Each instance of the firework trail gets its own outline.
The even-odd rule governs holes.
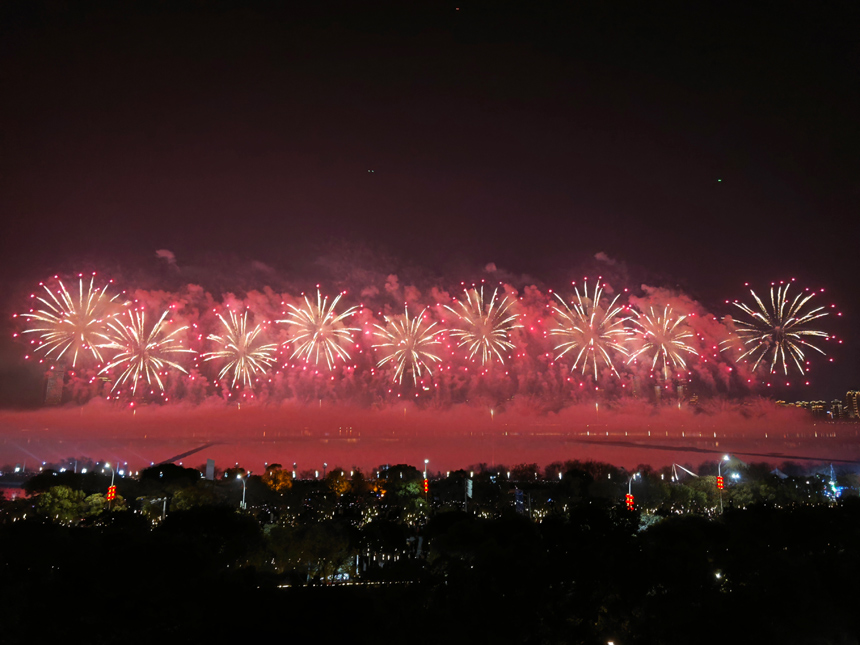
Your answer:
[[[328,297],[323,298],[318,290],[316,303],[311,302],[305,294],[304,299],[305,307],[297,307],[291,304],[287,306],[291,311],[285,312],[288,318],[275,322],[287,324],[290,328],[291,335],[288,341],[295,348],[291,358],[298,357],[308,363],[319,364],[321,353],[325,360],[330,371],[337,358],[349,361],[350,357],[344,346],[352,341],[351,333],[361,331],[357,328],[349,328],[344,325],[344,320],[356,313],[357,307],[350,308],[340,314],[335,313],[336,306],[343,294],[337,296],[328,305]]]
[[[560,341],[555,348],[557,360],[568,354],[575,357],[571,372],[581,366],[581,373],[584,375],[590,364],[595,379],[598,379],[600,362],[614,374],[620,376],[612,360],[612,353],[616,352],[626,356],[630,355],[624,344],[629,340],[629,332],[624,326],[625,319],[620,317],[624,307],[617,304],[618,295],[606,306],[602,305],[603,288],[598,281],[590,298],[588,296],[588,286],[586,281],[581,294],[577,286],[575,290],[576,298],[572,308],[557,293],[556,296],[563,307],[553,306],[556,321],[559,326],[550,330],[550,335],[559,337]]]
[[[758,309],[737,301],[732,303],[748,316],[749,320],[735,321],[737,334],[744,346],[738,361],[747,359],[753,362],[752,371],[756,370],[760,364],[769,364],[769,373],[774,374],[779,364],[787,376],[789,372],[789,363],[793,363],[801,374],[805,374],[803,347],[813,349],[824,356],[825,352],[806,340],[816,337],[829,338],[826,332],[808,328],[811,322],[827,315],[823,306],[804,312],[804,308],[814,295],[813,291],[801,292],[791,299],[788,294],[790,283],[776,287],[771,285],[769,307],[751,288],[750,292]],[[730,343],[731,339],[722,343]]]
[[[462,328],[450,330],[450,335],[458,341],[458,347],[466,347],[470,360],[480,352],[481,364],[484,365],[497,359],[500,363],[504,364],[503,352],[514,349],[514,345],[510,340],[510,335],[513,329],[523,327],[516,323],[520,315],[509,312],[515,300],[506,296],[500,300],[497,299],[498,289],[494,291],[489,303],[485,305],[483,290],[483,285],[479,290],[475,289],[465,290],[465,299],[458,300],[459,310],[446,305],[445,308],[455,314],[462,324]]]
[[[413,383],[417,384],[424,372],[431,373],[430,364],[441,362],[440,358],[431,352],[432,346],[441,344],[436,336],[444,330],[440,328],[435,330],[436,322],[425,327],[423,318],[427,308],[417,317],[410,319],[407,306],[403,317],[393,318],[385,317],[387,326],[374,325],[377,329],[375,336],[383,341],[371,347],[387,350],[388,354],[378,362],[377,366],[381,367],[387,363],[392,363],[395,367],[393,380],[401,384],[403,377],[408,368],[411,372]]]
[[[59,362],[67,353],[71,358],[71,366],[76,367],[80,354],[91,355],[97,364],[104,363],[98,344],[110,341],[106,334],[105,321],[111,317],[110,306],[116,301],[120,294],[110,297],[106,292],[108,285],[96,288],[93,275],[86,286],[83,276],[79,276],[78,289],[76,295],[72,295],[61,280],[57,280],[59,287],[55,293],[44,283],[40,283],[48,296],[31,296],[40,303],[40,307],[20,315],[31,325],[23,333],[37,334],[38,342],[34,351],[43,352],[46,358]]]
[[[634,317],[629,318],[634,325],[633,334],[644,343],[639,349],[629,355],[628,364],[641,356],[652,356],[650,368],[652,371],[659,366],[662,372],[664,380],[668,379],[669,367],[686,369],[684,354],[698,355],[698,352],[687,344],[684,339],[693,337],[693,333],[681,325],[687,316],[677,316],[667,304],[662,312],[655,312],[653,307],[649,308],[650,315],[634,311]]]
[[[223,359],[227,361],[220,371],[218,378],[223,379],[225,375],[232,374],[231,389],[239,382],[250,388],[252,387],[252,377],[258,373],[263,374],[275,361],[276,344],[261,344],[256,340],[263,327],[258,325],[248,332],[247,311],[239,317],[230,309],[228,322],[221,314],[217,314],[225,329],[224,335],[210,334],[207,338],[218,345],[220,349],[201,355],[204,361]]]
[[[122,370],[113,386],[112,391],[124,383],[132,382],[132,394],[135,394],[139,380],[144,378],[151,387],[154,383],[163,392],[164,386],[160,372],[170,366],[186,374],[186,370],[166,357],[176,353],[194,353],[194,350],[181,347],[181,341],[175,336],[188,328],[184,326],[166,334],[165,323],[169,310],[164,312],[156,324],[147,332],[144,310],[129,310],[127,323],[118,318],[107,322],[109,342],[98,347],[117,351],[110,362],[98,374],[104,374],[116,366]]]

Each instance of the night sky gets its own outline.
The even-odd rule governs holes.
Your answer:
[[[9,2],[0,7],[0,192],[3,314],[19,310],[35,283],[54,273],[92,269],[127,278],[164,270],[154,251],[168,248],[182,265],[198,267],[197,279],[210,269],[265,263],[277,274],[313,279],[316,260],[333,252],[378,257],[454,280],[471,280],[488,263],[554,287],[593,267],[596,253],[623,264],[631,282],[681,288],[719,314],[728,313],[722,301],[744,296],[744,281],[760,286],[794,276],[802,286],[826,287],[845,315],[830,330],[846,338],[834,365],[818,369],[815,395],[832,398],[860,385],[857,294],[860,185],[860,14],[853,3],[594,3],[474,3],[431,3],[97,2]],[[3,403],[11,402],[11,380],[23,361],[6,322],[0,343]]]

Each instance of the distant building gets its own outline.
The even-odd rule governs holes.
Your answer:
[[[825,401],[812,401],[811,404],[811,409],[813,416],[820,417],[825,417],[829,414],[828,407]]]
[[[846,394],[844,404],[844,410],[847,417],[856,419],[860,418],[860,409],[857,408],[860,406],[860,391],[848,391]]]
[[[837,420],[860,419],[860,413],[857,412],[857,407],[860,402],[860,391],[855,392],[849,392],[846,396],[845,402],[835,399],[828,404],[824,401],[805,401],[787,402],[783,400],[774,401],[776,405],[782,407],[797,408],[806,410],[816,417]]]
[[[844,407],[842,401],[836,399],[831,402],[830,413],[832,419],[836,420],[845,418],[845,412]]]

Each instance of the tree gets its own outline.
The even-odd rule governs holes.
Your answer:
[[[540,477],[540,469],[535,462],[529,464],[523,463],[516,466],[511,469],[511,478],[513,481],[524,482],[534,482]]]
[[[297,527],[279,526],[273,527],[267,531],[267,535],[269,547],[275,555],[276,568],[281,571],[294,570],[305,575],[308,580],[316,578],[323,580],[329,580],[338,572],[350,567],[354,550],[347,526],[336,520],[327,520],[322,522],[306,523]]]
[[[338,468],[329,472],[326,476],[325,482],[328,489],[339,497],[350,490],[350,483],[342,469]]]
[[[293,483],[291,472],[283,469],[280,464],[272,464],[267,467],[262,479],[263,483],[271,490],[282,494],[287,491],[292,487]]]
[[[205,482],[199,481],[194,484],[181,489],[175,492],[170,503],[171,509],[177,511],[188,510],[195,507],[213,505],[220,503],[221,501],[215,493],[210,482]],[[156,514],[160,516],[163,507],[156,502],[154,510]]]
[[[85,497],[84,491],[74,490],[66,486],[55,486],[42,493],[39,497],[36,505],[37,511],[44,514],[52,521],[65,524],[76,523],[85,515],[88,508],[84,501]]]
[[[202,477],[201,471],[191,468],[186,468],[170,463],[164,463],[147,468],[140,472],[140,481],[145,495],[154,493],[156,496],[160,493],[167,491],[171,492],[199,482]]]

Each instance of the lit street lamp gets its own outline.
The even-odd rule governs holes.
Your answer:
[[[104,466],[110,469],[112,474],[111,479],[111,486],[115,485],[114,484],[115,471],[108,462],[105,462]]]
[[[151,498],[150,503],[162,502],[163,506],[161,519],[163,523],[166,516],[166,505],[169,497],[165,497],[152,499]]]
[[[720,510],[721,514],[723,513],[722,482],[721,470],[721,466],[723,461],[729,461],[730,457],[727,453],[723,458],[718,464],[718,486],[720,501]]]
[[[629,511],[634,510],[634,497],[632,494],[632,481],[635,479],[640,477],[640,473],[636,472],[628,478],[628,493],[626,496],[626,505]]]
[[[111,489],[113,489],[114,485],[115,473],[115,469],[110,466],[111,463],[105,462],[104,466],[111,470]],[[111,501],[110,496],[111,490],[109,490],[108,500],[108,510],[111,510]]]
[[[242,476],[241,474],[237,474],[237,479],[241,480],[243,485],[243,493],[242,500],[240,506],[243,510],[246,508],[245,496],[246,492],[246,484],[245,480]]]

